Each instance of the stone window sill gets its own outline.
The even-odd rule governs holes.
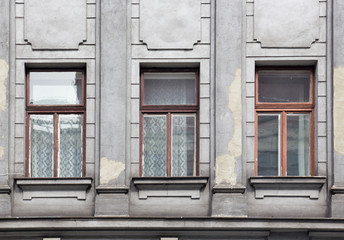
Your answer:
[[[255,190],[255,199],[262,199],[266,197],[308,197],[311,199],[318,199],[320,190],[326,181],[326,177],[322,176],[300,177],[261,177],[252,177],[248,180]]]
[[[205,187],[208,182],[208,177],[133,177],[133,183],[139,192],[139,199],[146,199],[149,197],[189,197],[192,199],[199,199],[201,190]]]
[[[98,194],[127,194],[129,190],[127,186],[105,186],[101,185],[97,187],[96,186],[96,190]]]
[[[11,192],[11,188],[7,185],[0,185],[0,194],[10,194]]]
[[[23,200],[32,200],[32,198],[76,198],[79,200],[85,200],[87,190],[91,187],[92,183],[92,178],[15,178],[16,185],[23,191]]]

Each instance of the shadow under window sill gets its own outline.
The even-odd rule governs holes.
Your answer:
[[[308,197],[311,199],[318,199],[320,190],[326,181],[326,176],[282,176],[257,176],[249,178],[249,182],[255,190],[255,199],[263,199],[266,197]]]
[[[32,200],[32,198],[76,198],[79,200],[85,200],[87,190],[91,187],[92,183],[92,178],[82,177],[69,177],[67,178],[16,178],[15,183],[23,192],[23,200]]]
[[[201,191],[208,183],[208,177],[194,176],[188,177],[133,177],[132,179],[133,183],[138,190],[139,199],[146,199],[149,197],[189,197],[192,199],[199,199]]]

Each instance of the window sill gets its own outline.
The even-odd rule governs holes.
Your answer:
[[[335,186],[335,185],[331,187],[330,191],[332,195],[340,194],[344,194],[344,187],[342,186]]]
[[[199,199],[201,190],[205,187],[208,182],[208,177],[136,177],[132,179],[134,184],[139,192],[139,199],[146,199],[149,197],[189,197],[192,199]]]
[[[11,192],[11,188],[7,185],[0,185],[0,194],[10,194]]]
[[[326,177],[322,176],[302,177],[294,177],[252,177],[248,180],[255,190],[255,199],[263,199],[266,197],[308,197],[311,199],[318,199],[320,190],[326,181]]]
[[[96,187],[96,190],[98,194],[127,194],[129,190],[127,186],[105,186],[99,185],[101,186]]]
[[[32,198],[76,198],[79,200],[86,200],[86,191],[91,187],[92,183],[92,178],[16,178],[15,180],[18,187],[22,189],[23,193],[23,200],[32,200]]]
[[[221,193],[230,194],[244,194],[246,189],[244,186],[233,186],[219,185],[215,185],[212,190],[213,194]]]

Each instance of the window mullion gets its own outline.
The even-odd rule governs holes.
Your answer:
[[[166,135],[167,139],[166,143],[167,145],[166,150],[167,148],[166,155],[167,155],[166,160],[166,170],[167,176],[171,176],[171,130],[172,132],[171,125],[171,114],[169,111],[167,114],[167,133]]]
[[[53,171],[53,175],[54,177],[58,177],[58,147],[59,149],[58,142],[58,135],[59,133],[58,128],[59,130],[58,121],[58,114],[56,113],[54,113],[54,154]]]
[[[281,145],[281,149],[282,159],[281,157],[282,176],[286,176],[287,174],[287,120],[286,115],[287,115],[285,111],[282,112],[281,128],[282,130],[281,135],[282,141]]]

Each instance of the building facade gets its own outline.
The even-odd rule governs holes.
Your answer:
[[[268,240],[290,239],[307,240],[344,239],[344,95],[344,3],[340,0],[58,0],[0,0],[0,239],[65,240],[142,239],[146,240],[233,239]]]

